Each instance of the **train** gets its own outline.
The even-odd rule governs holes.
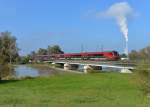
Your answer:
[[[36,56],[36,60],[42,61],[55,60],[104,60],[115,61],[120,59],[120,56],[118,52],[116,51],[106,51],[104,52],[88,52],[74,53],[70,53],[58,54],[42,55],[38,55]]]

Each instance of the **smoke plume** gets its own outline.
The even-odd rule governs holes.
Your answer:
[[[133,13],[133,10],[127,2],[119,2],[121,3],[116,3],[109,7],[106,11],[98,13],[97,16],[98,17],[107,17],[114,18],[117,22],[118,26],[119,24],[120,30],[123,34],[127,43],[128,39],[128,30],[127,19],[130,15],[131,17]]]

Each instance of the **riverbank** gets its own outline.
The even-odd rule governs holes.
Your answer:
[[[149,107],[150,103],[148,99],[144,98],[143,94],[134,78],[133,74],[106,73],[86,74],[87,75],[79,74],[69,73],[65,73],[61,75],[56,75],[49,77],[40,77],[32,79],[18,80],[1,81],[0,86],[0,94],[1,92],[0,100],[0,107],[92,107],[101,107],[99,106],[106,107]]]
[[[74,73],[85,73],[80,71],[74,70],[67,70],[67,71],[63,69],[65,68],[62,68],[58,65],[59,66],[55,65],[55,66],[51,64],[45,63],[43,64],[28,64],[27,66],[39,69],[53,69],[55,71],[59,71],[61,73],[67,72]]]
[[[65,70],[58,69],[53,67],[48,64],[30,64],[26,65],[18,65],[14,67],[15,75],[16,79],[29,78],[43,77],[47,77],[55,75],[60,75],[66,72],[63,71]]]
[[[4,79],[1,80],[11,80],[14,79],[12,80],[16,79],[15,80],[24,78],[28,78],[43,77],[55,75],[60,75],[66,73],[73,73],[71,72],[78,73],[82,73],[82,72],[70,70],[65,71],[63,68],[55,67],[52,65],[47,63],[44,63],[40,64],[30,64],[24,65],[26,64],[20,65],[12,65],[11,64],[11,68],[10,65],[7,66],[9,67],[12,69],[6,70],[5,70],[2,72],[8,75],[2,78]]]

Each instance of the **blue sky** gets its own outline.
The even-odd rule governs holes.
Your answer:
[[[150,16],[149,12],[150,8],[150,5],[149,7],[150,1],[148,0],[0,0],[0,32],[9,30],[13,35],[17,37],[17,42],[20,49],[21,49],[20,54],[23,55],[30,53],[30,52],[39,48],[46,48],[48,45],[52,45],[56,44],[60,45],[65,52],[81,52],[81,45],[83,45],[85,51],[96,51],[100,50],[101,45],[103,45],[104,50],[116,50],[120,52],[124,52],[124,38],[122,34],[119,29],[119,28],[114,20],[102,19],[98,19],[91,15],[88,14],[93,11],[103,11],[110,7],[111,5],[115,3],[124,1],[129,3],[129,4],[134,10],[137,15],[135,17],[128,19],[129,35],[129,50],[135,49],[137,50],[142,48],[150,44],[150,20],[149,22]]]

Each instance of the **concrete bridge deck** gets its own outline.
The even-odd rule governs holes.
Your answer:
[[[44,61],[47,62],[61,62],[72,63],[76,63],[89,64],[102,64],[111,65],[115,65],[128,66],[136,66],[136,62],[126,61],[99,61],[85,60],[55,60],[51,61]]]
[[[72,68],[77,68],[78,65],[80,65],[84,66],[84,70],[87,71],[87,69],[92,69],[90,68],[94,69],[98,69],[102,70],[102,68],[113,68],[120,69],[120,72],[125,73],[131,73],[131,70],[135,69],[135,64],[130,62],[126,62],[112,61],[104,61],[106,62],[102,61],[104,62],[100,61],[87,61],[83,60],[85,61],[79,60],[81,61],[73,60],[56,60],[52,61],[45,61],[48,62],[55,64],[63,64],[64,68],[64,69],[68,70]]]

